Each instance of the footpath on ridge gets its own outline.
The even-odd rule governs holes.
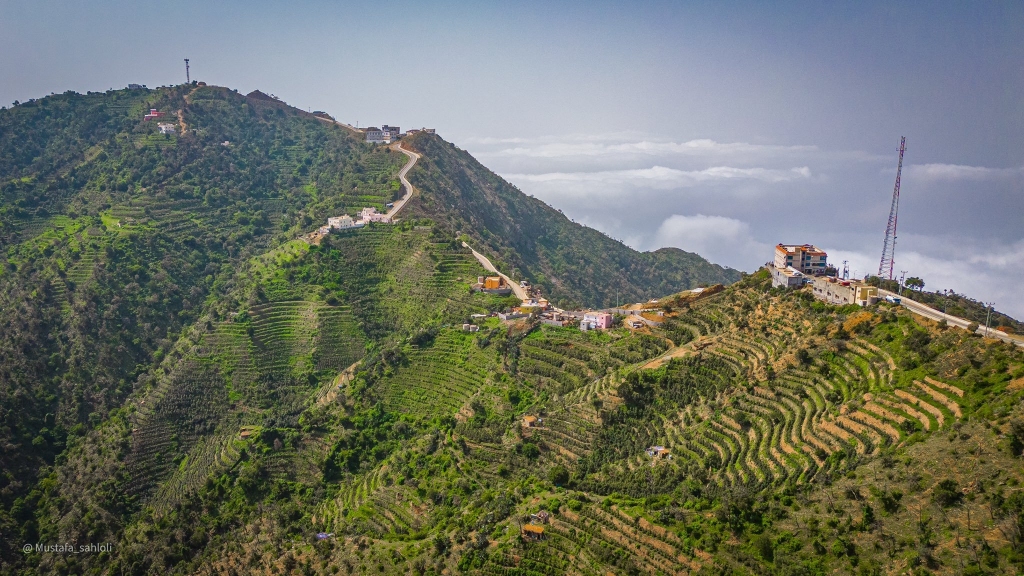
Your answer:
[[[462,242],[462,246],[470,249],[473,255],[487,271],[492,272],[502,277],[519,299],[524,300],[530,298],[525,288],[515,283],[506,275],[497,270],[488,258],[476,251],[465,242]]]

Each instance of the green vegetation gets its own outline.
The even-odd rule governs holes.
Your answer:
[[[0,572],[23,574],[659,574],[1010,573],[1023,569],[1024,350],[918,318],[885,303],[868,308],[826,306],[804,291],[773,291],[766,271],[694,294],[679,289],[734,276],[683,253],[636,254],[524,197],[435,136],[416,136],[413,145],[427,154],[413,174],[421,190],[402,221],[329,235],[316,245],[300,239],[327,215],[391,201],[404,157],[277,102],[213,87],[183,86],[158,90],[57,96],[0,112],[5,265],[0,277],[0,528],[16,542],[113,543],[111,552],[61,555],[0,550]],[[483,269],[455,236],[459,231],[565,301],[607,302],[614,289],[649,303],[656,327],[583,332],[526,318],[505,323],[487,315],[516,301],[470,290]],[[180,116],[188,128],[159,147],[141,114],[152,107]],[[525,525],[544,528],[539,538],[522,531]]]

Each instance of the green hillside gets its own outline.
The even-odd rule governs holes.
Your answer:
[[[641,253],[592,229],[570,221],[566,216],[537,199],[527,196],[482,165],[466,152],[434,135],[421,132],[406,140],[404,144],[424,154],[424,158],[408,176],[421,193],[410,202],[412,209],[471,237],[475,246],[481,246],[497,256],[496,265],[506,273],[513,271],[531,280],[555,301],[566,306],[613,306],[617,297],[623,302],[645,300],[699,285],[734,282],[741,277],[738,271],[709,263],[698,255],[673,248]]]
[[[248,98],[227,89],[195,86],[53,97],[0,111],[4,269],[0,273],[0,492],[0,531],[14,544],[0,548],[2,574],[754,574],[1011,573],[1024,569],[1024,467],[1024,350],[911,316],[899,306],[833,307],[814,301],[809,293],[772,290],[765,270],[722,287],[734,274],[678,250],[638,254],[519,193],[435,135],[405,141],[425,155],[409,175],[420,191],[400,220],[306,240],[325,216],[386,204],[402,192],[396,176],[406,157],[260,94]],[[471,290],[483,270],[456,233],[564,302],[648,301],[650,326],[593,331],[489,316],[517,300]],[[111,544],[110,548],[86,553],[22,552],[23,544]],[[178,136],[163,136],[141,115],[154,107],[178,124]],[[681,291],[698,283],[717,284],[701,292]]]

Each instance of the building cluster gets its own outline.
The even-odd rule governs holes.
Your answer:
[[[400,127],[384,125],[380,128],[374,127],[369,127],[364,130],[366,137],[366,141],[372,143],[380,143],[389,144],[397,140],[401,136]]]
[[[856,304],[862,306],[868,306],[877,303],[879,297],[878,288],[867,284],[859,280],[842,279],[825,274],[828,268],[826,252],[811,244],[795,245],[777,244],[774,259],[768,266],[772,279],[772,287],[801,288],[808,284],[812,285],[812,294],[819,300],[835,305]]]
[[[362,209],[357,220],[348,214],[328,218],[326,226],[322,226],[318,229],[318,233],[322,236],[330,233],[333,231],[341,231],[350,229],[363,228],[368,222],[385,223],[390,223],[390,217],[386,214],[378,212],[375,207],[368,207]]]
[[[366,134],[366,141],[370,143],[381,144],[390,144],[396,141],[401,137],[407,135],[411,135],[420,132],[434,134],[436,129],[430,128],[411,129],[403,134],[398,126],[390,126],[385,124],[378,128],[373,126],[361,130]],[[326,117],[330,117],[323,113],[314,111],[314,115],[322,114]]]

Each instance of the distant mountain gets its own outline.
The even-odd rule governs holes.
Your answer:
[[[523,193],[478,162],[467,152],[433,134],[420,132],[403,141],[403,145],[413,148],[424,154],[424,158],[409,175],[410,181],[422,192],[409,203],[415,212],[447,224],[472,239],[472,244],[496,255],[504,272],[510,272],[512,268],[542,288],[553,300],[568,305],[608,306],[615,304],[617,297],[621,302],[647,299],[701,285],[736,282],[741,276],[739,271],[710,263],[698,255],[673,248],[665,248],[652,252],[638,252],[596,230],[573,222],[556,209]]]

